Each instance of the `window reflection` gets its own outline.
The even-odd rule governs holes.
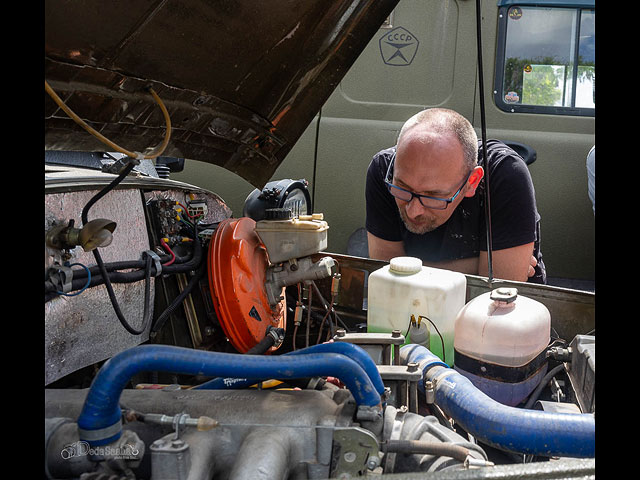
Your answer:
[[[502,88],[502,101],[507,104],[541,106],[595,108],[595,11],[566,8],[526,7],[512,6],[507,11],[505,55]]]

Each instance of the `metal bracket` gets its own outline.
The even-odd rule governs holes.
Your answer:
[[[144,157],[140,152],[134,152],[138,155],[136,158],[125,156],[115,160],[115,162],[103,163],[102,170],[103,173],[109,173],[119,175],[131,162],[136,166],[140,164]]]
[[[333,434],[333,444],[331,468],[330,478],[347,479],[361,476],[365,474],[367,469],[374,470],[380,463],[380,453],[378,441],[374,435],[369,431],[359,427],[346,427],[344,428],[335,428]]]
[[[392,430],[390,435],[389,440],[396,440],[400,439],[401,432],[404,424],[404,417],[408,410],[406,406],[402,406],[396,410],[396,414],[393,423]],[[389,452],[385,454],[385,460],[384,473],[394,473],[396,453]]]
[[[58,292],[67,293],[71,291],[72,285],[73,276],[73,272],[71,268],[63,265],[56,264],[48,269],[47,273],[49,280],[55,287]]]

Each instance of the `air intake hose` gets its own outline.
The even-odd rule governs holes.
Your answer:
[[[182,374],[231,377],[276,378],[300,378],[318,376],[334,376],[340,379],[351,392],[358,406],[381,411],[381,398],[365,371],[354,361],[344,355],[332,353],[315,353],[296,357],[251,355],[243,355],[203,351],[163,345],[142,345],[121,352],[106,362],[93,380],[77,422],[81,439],[95,446],[108,444],[119,438],[121,433],[121,410],[118,403],[123,389],[135,374],[146,371],[161,371]]]
[[[423,381],[432,381],[435,385],[435,403],[469,433],[481,441],[500,449],[518,453],[546,456],[595,457],[595,418],[593,414],[577,414],[555,413],[523,409],[507,406],[493,400],[474,386],[466,377],[442,363],[440,359],[423,346],[411,344],[403,346],[400,350],[401,363],[416,362],[423,373]],[[424,385],[421,381],[419,387],[424,391]]]

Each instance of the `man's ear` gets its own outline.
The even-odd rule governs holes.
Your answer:
[[[468,183],[469,187],[465,193],[465,197],[471,197],[474,195],[477,188],[484,175],[483,167],[477,165],[472,172],[469,178]]]

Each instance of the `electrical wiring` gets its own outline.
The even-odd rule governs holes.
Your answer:
[[[195,228],[198,223],[199,219],[203,217],[204,215],[205,214],[194,215],[190,215],[185,209],[184,211],[185,215],[187,215],[191,220],[192,218],[193,222],[185,219],[184,216],[180,215],[180,210],[179,213],[179,221],[189,229],[190,229],[192,233],[195,232]],[[183,207],[181,206],[181,208],[185,208]]]
[[[169,266],[173,264],[174,263],[176,259],[176,255],[167,243],[164,238],[162,239],[161,240],[161,244],[164,249],[170,254],[172,258],[167,262],[163,264],[162,263],[163,267]]]
[[[169,142],[171,134],[171,120],[165,105],[155,91],[151,87],[147,88],[149,92],[159,106],[163,114],[166,125],[165,135],[162,143],[156,150],[149,154],[143,155],[138,152],[132,152],[116,144],[98,132],[83,120],[65,104],[48,83],[45,79],[45,90],[58,106],[72,119],[89,133],[114,150],[133,158],[142,159],[153,159],[161,155],[166,148]]]
[[[188,211],[188,210],[182,203],[178,202],[175,203],[184,211],[185,215],[191,219],[195,219],[195,220],[199,219],[205,215],[203,213],[196,215],[191,215]]]
[[[159,316],[151,327],[150,334],[151,336],[155,336],[162,327],[173,312],[187,297],[205,275],[207,271],[206,262],[200,262],[200,259],[207,257],[202,255],[203,246],[198,239],[198,230],[196,224],[195,228],[194,243],[194,256],[197,260],[197,263],[193,266],[192,270],[195,270],[195,273],[183,290]]]
[[[163,326],[173,312],[185,299],[198,284],[202,278],[206,275],[206,265],[198,270],[178,296],[176,296],[169,306],[158,317],[152,326],[150,332],[150,334],[153,338]]]
[[[292,345],[294,352],[297,348],[296,345],[296,341],[297,331],[300,324],[299,318],[297,316],[299,310],[301,315],[302,311],[301,312],[302,305],[302,287],[301,283],[298,283],[297,286],[298,298],[296,304],[296,316],[293,333],[292,341]]]
[[[305,348],[310,346],[309,345],[310,334],[311,314],[311,310],[313,290],[310,287],[308,290],[308,296],[307,317],[306,321],[305,344]]]
[[[444,340],[442,335],[433,321],[427,317],[419,314],[417,321],[419,325],[420,319],[425,319],[431,323],[436,331],[440,339],[442,348],[443,362],[446,361],[444,357],[445,357],[445,351]],[[411,315],[407,329],[404,335],[406,339],[409,334],[410,328],[411,330],[411,325],[416,323],[415,315]]]
[[[134,261],[123,261],[104,264],[104,269],[107,273],[110,283],[133,283],[144,279],[145,273],[145,260],[136,260]],[[187,273],[200,268],[205,257],[203,253],[203,247],[201,241],[193,242],[193,250],[190,255],[183,257],[176,256],[176,260],[173,265],[167,266],[162,268],[162,274],[168,274]],[[85,270],[74,270],[71,291],[79,290],[86,282],[85,278],[89,272],[91,275],[89,288],[104,284],[102,269],[97,265]],[[55,285],[50,280],[45,280],[45,303],[58,296]],[[151,265],[151,275],[156,276],[160,273],[156,271],[155,264]],[[166,262],[169,257],[168,255],[161,255],[161,262]],[[133,270],[132,271],[121,272],[117,270]]]
[[[151,257],[147,257],[144,271],[145,287],[145,299],[142,325],[138,330],[131,326],[124,316],[120,308],[112,286],[112,281],[122,280],[124,282],[137,281],[141,271],[124,274],[120,272],[108,272],[107,267],[102,259],[98,249],[92,250],[100,275],[91,277],[91,272],[87,269],[87,280],[82,289],[83,290],[94,284],[104,283],[106,289],[115,312],[120,322],[127,331],[134,335],[139,335],[145,331],[150,320],[150,276],[154,268]],[[139,152],[133,152],[123,148],[106,138],[86,123],[66,105],[45,80],[45,90],[62,110],[78,124],[112,149],[137,160],[155,158],[161,155],[168,145],[171,134],[171,120],[165,105],[153,89],[149,87],[148,90],[161,109],[166,123],[166,129],[163,142],[151,153],[144,155]],[[130,161],[115,179],[87,202],[82,211],[82,218],[83,224],[88,224],[88,213],[91,207],[117,185],[133,170],[135,163]],[[195,225],[185,220],[184,223],[194,231],[194,252],[192,260],[198,260],[192,265],[188,262],[182,265],[181,270],[187,267],[191,269],[200,268],[202,253],[202,246],[198,238],[198,232],[197,221],[202,215],[193,216],[182,206],[186,215],[195,221]],[[172,258],[162,266],[170,268],[176,261],[176,256],[167,243],[163,241],[163,248],[169,252]],[[45,302],[52,297],[45,294]],[[168,272],[163,268],[164,274]],[[180,302],[174,302],[177,306]]]
[[[81,289],[76,291],[72,293],[67,293],[59,291],[56,291],[57,294],[69,297],[76,296],[80,294],[86,290],[90,286],[91,280],[91,274],[90,269],[86,266],[80,263],[72,263],[65,266],[71,267],[76,266],[81,266],[87,273],[87,281],[85,285]]]
[[[332,303],[330,304],[327,302],[314,281],[311,281],[311,285],[319,297],[321,301],[324,306],[325,310],[329,309],[328,310],[333,313],[336,324],[336,328],[339,322],[345,330],[349,331],[349,329],[344,323],[338,315],[334,308]]]
[[[321,339],[325,322],[328,318],[329,325],[329,329],[327,335],[326,341],[328,341],[333,333],[333,324],[331,320],[330,314],[331,314],[333,308],[325,306],[326,312],[320,323],[318,336],[316,342],[316,344],[321,343]],[[332,295],[331,299],[331,303],[328,305],[333,305],[334,298]]]
[[[136,159],[149,159],[160,156],[168,144],[171,132],[171,121],[165,106],[152,88],[148,90],[159,105],[165,118],[166,128],[164,140],[160,147],[152,153],[144,156],[136,152],[131,152],[115,144],[97,132],[76,115],[71,109],[66,106],[45,80],[45,89],[59,107],[87,131],[116,151]],[[150,256],[147,260],[145,279],[146,283],[145,296],[145,307],[143,315],[142,327],[138,329],[133,328],[128,322],[121,311],[106,268],[98,249],[92,251],[98,266],[107,292],[117,317],[124,328],[133,335],[139,335],[145,331],[150,315],[148,306],[150,277],[152,267]],[[130,162],[123,169],[117,177],[90,199],[84,207],[81,215],[84,226],[88,223],[88,213],[92,206],[120,183],[134,168],[134,162]]]
[[[107,263],[105,264],[105,268],[112,278],[111,272],[115,272],[121,275],[127,275],[134,272],[117,272],[120,270],[139,270],[144,268],[145,264],[145,260],[128,260],[126,261],[122,261]],[[87,267],[79,270],[73,270],[73,279],[84,279],[88,276],[100,276],[100,270],[98,266]],[[189,262],[193,255],[192,254],[182,257],[176,255],[176,259],[174,263],[174,268],[181,264]],[[168,255],[160,255],[160,262],[163,264],[171,260],[171,256],[167,254]],[[52,292],[55,290],[52,287],[45,284],[45,292]],[[80,288],[78,283],[76,290]],[[154,271],[152,274],[157,275]]]

